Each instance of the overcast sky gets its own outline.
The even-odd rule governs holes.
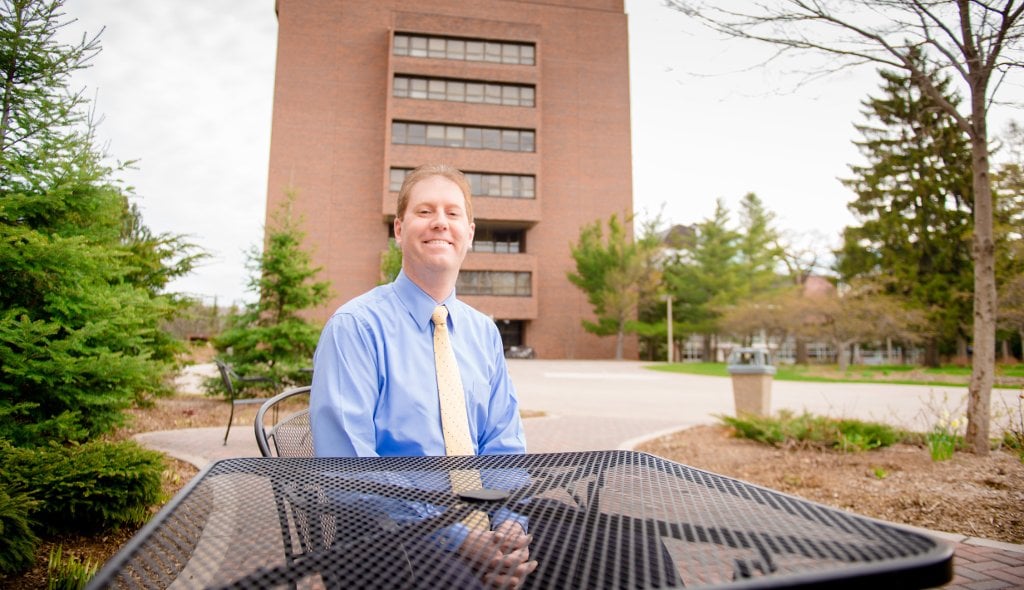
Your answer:
[[[174,290],[217,299],[222,304],[253,299],[246,291],[245,251],[261,242],[264,219],[277,28],[272,0],[67,0],[66,15],[79,19],[67,31],[94,33],[106,26],[101,38],[103,50],[74,81],[95,98],[95,110],[104,117],[97,133],[113,158],[139,161],[123,177],[136,191],[146,224],[156,231],[186,234],[212,256],[199,270],[171,285]],[[879,79],[872,68],[844,72],[802,87],[781,68],[754,67],[766,56],[764,47],[719,38],[656,0],[628,0],[632,108],[634,205],[641,217],[663,211],[663,220],[690,225],[709,217],[719,196],[734,213],[742,195],[754,191],[777,217],[777,228],[797,236],[815,236],[824,247],[835,243],[842,228],[854,221],[845,206],[853,195],[838,181],[860,157],[852,143],[858,137],[853,123],[862,121],[860,102],[878,89]],[[990,133],[1002,132],[1006,117],[990,122]]]

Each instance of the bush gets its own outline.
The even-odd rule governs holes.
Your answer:
[[[36,448],[15,447],[0,441],[0,487],[19,490],[39,503],[29,514],[47,533],[66,531],[90,533],[100,530],[115,529],[123,525],[140,525],[148,519],[150,507],[161,500],[161,475],[165,467],[161,453],[144,449],[132,441],[114,442],[97,441],[64,447],[53,444]]]
[[[19,493],[8,495],[4,488],[0,486],[0,573],[8,574],[20,572],[30,566],[33,562],[39,540],[32,530],[28,512],[37,504],[26,495]]]
[[[849,419],[836,419],[804,413],[798,416],[784,410],[771,417],[744,415],[740,417],[718,416],[721,421],[734,429],[737,436],[777,447],[796,445],[837,449],[845,452],[870,450],[891,445],[903,439],[904,433],[885,424]]]

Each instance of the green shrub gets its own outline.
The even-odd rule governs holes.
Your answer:
[[[9,574],[19,572],[27,568],[33,563],[39,540],[32,530],[28,512],[37,504],[26,495],[21,493],[14,493],[9,495],[5,488],[0,487],[0,573]]]
[[[62,545],[52,550],[49,557],[47,573],[48,577],[47,584],[47,590],[83,590],[89,581],[96,573],[98,569],[98,564],[86,559],[83,563],[73,556],[63,557],[62,552]]]
[[[832,448],[846,452],[870,450],[891,445],[902,440],[904,433],[885,424],[849,419],[836,419],[804,413],[800,415],[784,410],[773,416],[760,416],[744,415],[740,417],[718,415],[721,421],[734,429],[737,436],[777,447],[788,446],[800,446]]]
[[[839,433],[839,446],[845,450],[852,450],[861,451],[890,446],[904,439],[901,431],[886,424],[849,419],[841,419],[836,422],[835,426]]]
[[[0,487],[21,490],[39,503],[30,515],[47,532],[74,531],[86,533],[144,523],[149,515],[148,507],[161,500],[161,476],[164,466],[162,454],[146,449],[131,441],[115,442],[96,441],[64,447],[53,445],[34,448],[15,447],[5,442],[0,443]]]

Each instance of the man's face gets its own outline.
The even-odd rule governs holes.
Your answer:
[[[403,252],[403,266],[408,274],[419,277],[427,273],[458,271],[472,243],[475,227],[468,219],[464,195],[458,185],[443,176],[431,176],[416,183],[410,192],[406,210],[402,217],[395,220],[395,237]]]

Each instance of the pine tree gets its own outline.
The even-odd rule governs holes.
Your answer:
[[[295,196],[290,194],[274,214],[267,232],[265,250],[253,247],[248,256],[250,269],[249,290],[259,298],[255,302],[247,305],[241,313],[229,319],[229,328],[213,342],[223,356],[240,374],[267,377],[282,386],[308,379],[302,369],[310,367],[320,328],[302,316],[302,312],[325,302],[330,295],[330,283],[313,281],[321,269],[312,266],[310,254],[303,249],[304,233],[291,211]]]
[[[122,420],[122,410],[138,398],[164,390],[163,380],[179,345],[159,327],[175,310],[175,300],[159,293],[169,278],[189,271],[196,258],[187,245],[174,236],[151,237],[129,202],[129,195],[114,178],[118,171],[103,164],[103,154],[96,148],[83,94],[68,91],[69,76],[99,51],[98,38],[85,38],[71,45],[58,43],[54,34],[61,28],[61,0],[5,0],[0,3],[0,247],[0,409],[0,436],[20,445],[44,440],[83,441],[108,431]]]
[[[776,215],[766,209],[763,202],[755,193],[748,193],[742,199],[740,205],[740,225],[738,242],[740,278],[745,297],[761,298],[769,295],[780,287],[780,278],[775,268],[781,266],[783,253],[778,245],[779,235],[773,224]]]
[[[1005,135],[1006,160],[1000,165],[994,178],[994,234],[996,245],[996,271],[998,290],[998,323],[1003,332],[1001,338],[1008,356],[1011,342],[1014,338],[1022,347],[1022,357],[1024,357],[1024,128],[1013,122]]]
[[[730,227],[728,210],[722,199],[718,199],[713,215],[698,224],[691,243],[685,246],[673,259],[669,260],[664,271],[666,287],[675,299],[676,319],[683,324],[687,332],[702,334],[704,338],[704,358],[710,360],[712,356],[712,340],[719,330],[718,322],[723,311],[736,303],[744,290],[739,264],[739,242],[742,234]]]
[[[971,256],[972,205],[971,146],[964,133],[949,116],[905,74],[881,70],[883,97],[865,100],[865,114],[872,123],[857,126],[865,139],[858,144],[868,163],[864,166],[851,166],[855,178],[844,181],[858,196],[849,206],[862,225],[845,228],[842,248],[838,253],[837,268],[844,280],[872,279],[884,284],[886,292],[904,299],[927,315],[933,333],[927,343],[926,363],[937,366],[941,351],[950,351],[958,339],[963,342],[971,332],[973,268]],[[953,105],[961,101],[949,88],[949,78],[934,75],[933,83]]]

